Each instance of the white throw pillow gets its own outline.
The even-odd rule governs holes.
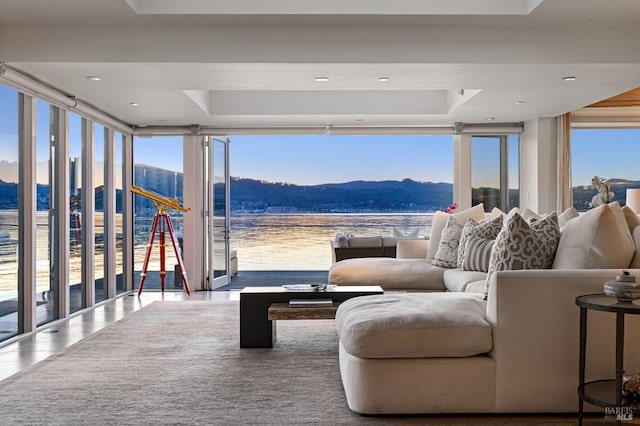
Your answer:
[[[578,212],[574,207],[569,207],[564,211],[560,214],[558,215],[558,219],[559,225],[562,230],[568,221],[574,218],[579,217],[579,213]]]
[[[440,242],[432,263],[434,265],[446,268],[456,268],[458,256],[458,247],[463,226],[454,215],[449,215],[446,222],[444,230],[442,232]]]
[[[446,220],[451,215],[438,210],[434,215],[431,230],[430,240],[426,258],[429,262],[434,260],[436,251],[437,252],[442,232],[445,226]],[[457,218],[460,223],[465,223],[467,219],[471,218],[479,222],[484,219],[484,207],[482,203],[477,205],[463,211],[452,214]]]
[[[503,212],[500,208],[496,207],[494,207],[491,211],[485,215],[485,219],[492,219],[496,217],[501,216],[503,217],[503,220],[507,215],[507,213]]]
[[[560,231],[556,213],[554,212],[530,223],[525,220],[519,213],[513,211],[508,217],[502,229],[495,240],[493,249],[491,253],[487,277],[485,284],[485,298],[488,293],[491,277],[495,272],[504,270],[541,269],[549,269],[553,264],[560,236]]]
[[[419,237],[419,228],[416,228],[415,230],[405,234],[404,232],[397,228],[393,228],[393,236],[394,238],[403,239],[415,239]]]
[[[612,203],[598,206],[569,221],[563,229],[553,267],[555,269],[623,269],[628,267],[633,257],[635,249],[632,237],[620,206]]]
[[[463,228],[458,247],[458,252],[457,267],[462,268],[464,259],[467,241],[471,236],[480,237],[484,239],[494,240],[502,228],[503,224],[503,215],[498,215],[493,218],[478,222],[472,219],[467,219],[467,220]]]
[[[524,219],[528,222],[532,222],[540,219],[542,216],[528,208],[525,208],[522,212],[521,214]]]

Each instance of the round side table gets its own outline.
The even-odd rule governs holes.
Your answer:
[[[622,396],[622,387],[624,344],[624,321],[625,315],[640,315],[640,300],[629,302],[621,302],[614,298],[601,294],[592,294],[576,297],[576,303],[580,308],[580,349],[578,394],[579,398],[579,425],[582,425],[584,404],[585,401],[593,405],[604,408],[606,413],[616,416],[616,423],[620,424],[621,420],[630,420],[634,412],[638,412],[638,407],[626,404]],[[585,383],[586,348],[587,334],[587,316],[588,310],[592,310],[615,313],[616,317],[615,372],[615,378],[611,379],[590,381]]]

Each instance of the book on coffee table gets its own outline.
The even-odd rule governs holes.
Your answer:
[[[329,298],[325,299],[322,298],[318,299],[291,299],[289,302],[289,308],[308,308],[312,307],[316,308],[321,307],[333,307],[333,300]]]

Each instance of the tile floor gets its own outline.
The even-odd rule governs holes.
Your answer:
[[[151,303],[158,300],[196,300],[229,301],[239,300],[239,291],[193,291],[189,297],[184,292],[172,291],[144,291],[139,298],[136,292],[129,293],[101,304],[92,309],[73,316],[65,320],[54,322],[34,333],[24,336],[13,342],[0,346],[0,382],[25,368],[30,366],[60,352],[69,346],[85,338],[95,332],[117,321]]]

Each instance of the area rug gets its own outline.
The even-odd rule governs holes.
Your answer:
[[[348,410],[340,379],[337,352],[338,344],[334,320],[278,322],[278,343],[273,349],[239,349],[239,308],[237,302],[179,301],[163,301],[153,303],[70,347],[62,353],[30,367],[0,383],[0,422],[5,425],[311,425],[419,424],[440,425],[541,425],[575,424],[575,416],[362,416]]]

